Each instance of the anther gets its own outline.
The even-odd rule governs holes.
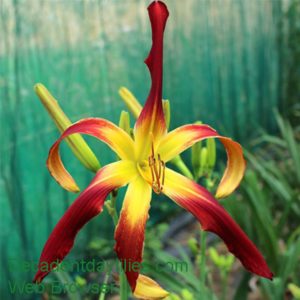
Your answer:
[[[158,153],[157,160],[155,159],[153,142],[151,148],[152,152],[148,159],[149,165],[151,171],[152,181],[152,187],[155,193],[159,194],[162,192],[164,184],[165,176],[165,164],[161,159],[160,155]]]

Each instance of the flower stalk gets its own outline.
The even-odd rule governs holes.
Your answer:
[[[191,179],[195,178],[193,176],[193,175],[182,159],[180,155],[179,155],[175,157],[169,162],[171,163],[178,168],[178,169],[182,174]]]
[[[104,290],[103,288],[99,296],[99,300],[105,300],[106,292],[105,288]],[[108,281],[109,277],[109,274],[105,274],[104,281],[103,280],[103,285],[106,285]]]
[[[114,227],[116,227],[119,221],[118,212],[117,214],[116,206],[117,194],[117,190],[114,190],[111,194],[111,198],[105,202],[105,206],[107,209],[109,214],[112,218],[114,225]],[[121,262],[119,262],[119,274],[120,294],[120,300],[127,300],[128,298],[128,286],[126,277],[124,271],[123,271]]]

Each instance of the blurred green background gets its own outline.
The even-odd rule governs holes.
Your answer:
[[[150,86],[149,74],[143,62],[148,53],[151,43],[151,34],[146,8],[150,1],[134,0],[129,1],[83,0],[0,0],[0,37],[1,165],[0,191],[1,253],[1,294],[6,299],[13,299],[8,293],[7,280],[31,280],[33,273],[17,272],[8,266],[11,259],[37,260],[48,235],[59,218],[75,197],[61,189],[50,176],[45,166],[48,150],[58,136],[58,132],[33,91],[34,84],[40,82],[48,87],[72,121],[88,116],[103,117],[117,123],[123,104],[118,95],[119,86],[127,86],[143,103]],[[170,13],[165,35],[163,98],[170,99],[172,111],[171,127],[200,120],[211,125],[223,134],[234,138],[245,145],[262,132],[277,133],[273,110],[277,108],[294,123],[298,121],[294,109],[299,103],[299,1],[287,0],[190,0],[184,1],[166,0]],[[82,257],[82,251],[95,236],[112,238],[111,221],[105,213],[88,224],[78,236],[73,254]],[[63,147],[62,154],[65,163],[83,189],[93,177],[78,162],[69,149]],[[86,138],[103,165],[114,159],[108,148],[92,139]]]

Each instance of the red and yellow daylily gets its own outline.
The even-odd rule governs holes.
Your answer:
[[[212,195],[206,189],[190,179],[170,169],[166,165],[171,159],[201,140],[209,138],[218,138],[226,149],[228,161],[226,170],[216,192],[216,198],[226,197],[236,189],[244,175],[245,165],[241,145],[227,137],[221,136],[213,129],[206,125],[185,125],[167,133],[162,104],[163,35],[167,19],[169,14],[166,5],[159,1],[155,1],[148,8],[152,31],[152,48],[145,62],[149,69],[152,83],[149,95],[143,108],[134,126],[134,138],[119,127],[107,120],[98,118],[89,118],[80,120],[69,127],[54,144],[50,149],[47,165],[51,174],[61,186],[70,191],[76,192],[80,190],[74,180],[64,167],[59,154],[59,146],[62,140],[73,134],[87,134],[95,137],[107,144],[117,155],[121,160],[105,166],[99,170],[92,181],[68,209],[55,227],[48,239],[41,254],[40,261],[45,263],[61,262],[73,246],[75,238],[78,232],[85,224],[102,211],[105,199],[110,192],[128,184],[118,224],[115,231],[115,250],[120,261],[135,262],[141,263],[144,240],[144,233],[153,190],[156,194],[164,194],[195,216],[200,222],[202,229],[217,234],[226,244],[228,248],[241,262],[247,270],[257,275],[271,279],[272,275],[262,255],[238,225]],[[139,272],[130,270],[124,270],[132,290],[136,289]],[[48,274],[50,270],[40,270],[35,275],[34,281],[39,282]]]

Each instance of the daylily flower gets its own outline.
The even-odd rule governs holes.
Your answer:
[[[201,224],[202,229],[217,234],[226,244],[230,252],[238,258],[247,270],[257,275],[271,279],[272,275],[262,255],[238,225],[218,202],[207,190],[190,179],[170,169],[166,165],[171,159],[201,140],[208,138],[218,138],[226,148],[228,160],[227,167],[216,193],[217,198],[225,197],[236,189],[244,175],[245,165],[241,146],[229,138],[220,135],[213,129],[206,125],[185,125],[168,133],[163,113],[162,100],[163,35],[168,15],[167,7],[159,1],[155,1],[148,7],[152,30],[152,48],[145,62],[149,68],[152,84],[148,98],[134,126],[134,138],[117,126],[105,119],[95,118],[82,119],[68,128],[54,144],[50,149],[47,165],[51,174],[65,189],[75,192],[80,190],[74,180],[64,167],[59,154],[59,145],[64,138],[76,133],[92,135],[105,143],[119,156],[120,161],[109,164],[100,169],[90,184],[79,196],[68,209],[53,230],[45,245],[40,258],[40,263],[61,262],[73,246],[75,238],[78,232],[85,224],[102,211],[105,199],[110,192],[128,184],[118,224],[115,231],[115,250],[120,261],[125,263],[142,262],[142,257],[145,228],[153,190],[156,194],[164,194],[195,216]],[[124,269],[133,293],[137,286],[138,270]],[[33,281],[40,282],[50,271],[39,269]]]

